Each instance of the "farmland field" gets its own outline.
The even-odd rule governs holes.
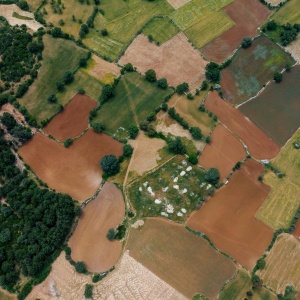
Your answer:
[[[232,3],[224,8],[223,12],[227,14],[228,16],[236,25],[232,27],[214,40],[201,49],[201,52],[210,60],[220,63],[226,60],[238,46],[242,40],[245,36],[254,37],[257,31],[257,29],[261,24],[265,22],[268,17],[271,13],[265,6],[258,1],[241,0],[237,0]]]
[[[132,43],[121,58],[119,62],[122,66],[130,62],[136,67],[138,71],[144,73],[149,69],[155,69],[158,78],[166,78],[171,86],[175,87],[183,82],[187,82],[192,90],[200,87],[202,82],[205,78],[205,66],[207,63],[188,41],[186,37],[181,32],[159,47],[154,43],[149,42],[147,37],[143,35],[139,35]]]
[[[234,173],[230,179],[228,184],[217,190],[214,196],[206,201],[202,207],[189,218],[187,225],[193,230],[205,233],[219,249],[229,254],[242,265],[250,270],[254,267],[256,263],[272,240],[273,232],[270,228],[261,222],[255,219],[255,214],[266,198],[270,191],[270,188],[264,184],[259,182],[257,178],[263,171],[263,166],[253,160],[247,160],[239,170]]]
[[[157,87],[155,83],[148,83],[139,73],[134,72],[132,73],[128,73],[122,76],[116,88],[116,95],[107,102],[103,104],[97,114],[96,121],[100,121],[105,124],[107,132],[114,135],[120,127],[127,128],[133,124],[139,124],[141,121],[146,119],[148,115],[161,105],[165,97],[171,93],[171,89],[163,90]]]
[[[105,134],[97,134],[91,128],[81,137],[75,140],[72,145],[67,148],[53,140],[39,133],[35,134],[32,139],[19,149],[19,153],[26,163],[30,166],[40,179],[47,183],[51,187],[62,193],[66,193],[76,200],[82,201],[92,196],[100,185],[102,172],[99,165],[100,160],[104,155],[111,154],[118,156],[122,154],[122,144],[121,144]]]
[[[167,0],[173,8],[177,9],[189,2],[192,0]]]
[[[217,168],[220,173],[220,181],[223,181],[230,173],[237,162],[241,161],[245,158],[247,154],[244,148],[242,143],[237,139],[222,125],[218,125],[212,133],[211,138],[211,142],[205,146],[204,150],[199,157],[198,164],[207,169],[212,168]]]
[[[45,34],[44,39],[45,49],[43,53],[42,67],[40,68],[38,77],[25,95],[25,96],[19,99],[20,104],[26,107],[31,114],[36,118],[39,124],[43,120],[48,118],[55,114],[58,110],[59,103],[55,104],[49,103],[47,99],[50,94],[56,92],[56,82],[62,80],[63,74],[67,71],[73,71],[78,66],[80,58],[85,57],[86,51],[78,47],[70,41],[62,39],[55,39]],[[70,97],[67,101],[71,99]]]
[[[116,264],[120,256],[122,248],[122,243],[116,240],[112,241],[109,241],[106,236],[110,228],[116,229],[123,221],[125,210],[124,200],[121,191],[112,183],[106,182],[104,186],[96,198],[83,209],[83,214],[69,242],[72,251],[71,256],[74,261],[84,261],[89,272],[102,272],[107,271]]]
[[[295,229],[293,233],[294,237],[299,241],[300,241],[300,219],[297,220],[299,221],[297,221]]]
[[[240,103],[256,95],[268,81],[273,79],[273,74],[282,71],[288,63],[294,64],[294,60],[277,45],[267,38],[265,37],[260,37],[255,39],[250,47],[246,49],[240,48],[233,58],[232,62],[229,67],[222,71],[222,79],[221,84],[225,99],[234,105]]]
[[[291,43],[291,44],[286,47],[286,50],[291,53],[294,59],[299,63],[300,63],[300,35],[298,35],[297,39]]]
[[[272,83],[257,97],[241,106],[239,110],[250,119],[259,127],[263,130],[275,141],[282,147],[292,136],[296,132],[300,125],[300,117],[299,119],[300,111],[299,99],[300,87],[299,83],[300,73],[300,66],[296,66],[289,72],[285,72],[283,75],[283,80],[280,84]]]
[[[16,300],[17,298],[18,297],[14,294],[11,294],[5,290],[0,289],[0,300]]]
[[[128,241],[126,248],[130,250],[130,256],[138,261],[156,275],[169,284],[182,294],[190,299],[197,293],[203,294],[211,299],[215,298],[225,281],[233,277],[236,271],[236,268],[233,262],[213,249],[205,239],[198,237],[181,226],[161,219],[153,218],[148,218],[144,226],[139,229],[135,229],[131,228]]]
[[[285,5],[272,15],[272,19],[282,24],[290,23],[292,24],[296,23],[300,23],[300,12],[299,14],[300,8],[300,2],[297,0],[292,0],[285,4]]]
[[[241,139],[246,145],[251,155],[258,159],[269,159],[274,158],[278,154],[280,149],[278,145],[272,140],[267,136],[268,135],[255,125],[238,110],[233,107],[225,101],[220,98],[217,92],[210,92],[205,102],[205,107],[210,111],[217,115],[219,119],[224,125]]]
[[[262,279],[264,283],[278,293],[284,294],[285,289],[287,285],[292,285],[296,291],[300,291],[300,244],[292,235],[286,234],[280,234],[271,250],[267,255],[266,259],[266,267],[262,270],[257,273]]]
[[[77,136],[83,132],[88,126],[88,119],[90,111],[97,106],[97,102],[87,96],[83,95],[77,94],[65,107],[63,111],[56,116],[44,129],[45,133],[53,136],[57,139],[63,142],[68,138],[73,138]]]

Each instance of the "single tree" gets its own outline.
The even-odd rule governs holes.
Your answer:
[[[176,137],[175,140],[170,140],[168,143],[168,147],[169,151],[175,154],[185,154],[186,152],[186,148],[182,141],[180,137]]]
[[[246,48],[250,47],[252,43],[252,39],[249,37],[244,37],[241,44],[242,48]]]
[[[107,29],[102,29],[101,32],[102,37],[103,36],[107,36],[108,34],[108,33]]]
[[[273,78],[276,83],[280,83],[282,80],[282,73],[278,72],[276,72],[273,77]]]
[[[156,80],[156,72],[152,69],[148,69],[150,70],[146,71],[145,76],[146,80],[150,82],[155,82]]]
[[[188,83],[185,82],[180,84],[178,86],[177,84],[176,91],[178,94],[182,94],[188,90],[189,88],[189,87]]]
[[[115,155],[105,155],[102,159],[100,163],[100,165],[104,172],[109,176],[114,175],[118,173],[120,169],[120,165],[119,161],[116,157]]]
[[[207,172],[205,176],[205,180],[209,182],[209,183],[216,184],[218,183],[220,177],[220,173],[219,173],[218,169],[214,168],[210,168]]]
[[[111,227],[108,231],[107,235],[106,236],[109,241],[115,240],[114,239],[116,235],[116,231],[112,228]]]
[[[166,89],[168,87],[168,83],[166,78],[162,78],[157,81],[157,86],[163,89]]]
[[[126,157],[130,157],[132,155],[133,151],[133,147],[129,144],[124,144],[123,147],[123,156]]]
[[[85,263],[81,261],[77,262],[75,264],[75,270],[79,273],[86,273],[87,271]]]

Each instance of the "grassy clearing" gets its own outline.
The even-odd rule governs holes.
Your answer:
[[[198,49],[202,47],[219,36],[233,26],[234,22],[222,11],[218,11],[210,15],[191,26],[184,31],[185,34],[188,38]]]
[[[201,19],[205,18],[209,15],[220,10],[223,7],[234,1],[232,0],[215,0],[211,1],[201,0],[193,0],[188,3],[172,13],[170,17],[181,30],[184,30],[196,23]]]
[[[98,13],[95,19],[95,29],[91,30],[84,42],[85,44],[94,50],[112,60],[116,59],[120,53],[142,27],[148,21],[153,17],[159,15],[168,15],[174,10],[165,0],[145,1],[141,4],[140,0],[130,0],[126,1],[112,0],[103,0],[101,3],[101,9],[103,9],[105,13],[104,15]],[[109,35],[105,37],[101,36],[101,30],[105,28],[108,30]]]
[[[16,12],[15,13],[14,11],[12,16],[19,19],[24,20],[34,20],[32,18],[24,16],[21,15]]]
[[[288,2],[285,5],[275,12],[276,13],[272,15],[272,19],[282,24],[288,23],[288,22],[293,24],[296,23],[300,23],[300,2],[297,0],[292,0]]]
[[[178,33],[180,32],[180,29],[172,23],[172,21],[167,17],[163,17],[165,18],[156,18],[152,19],[142,31],[143,34],[147,36],[152,35],[154,41],[160,43],[158,44],[162,44],[165,42],[170,39]]]
[[[145,80],[140,74],[135,72],[131,73],[128,73],[122,76],[116,88],[116,95],[103,105],[97,113],[95,120],[103,122],[106,126],[107,133],[114,134],[120,127],[127,128],[132,124],[136,123],[137,124],[143,120],[145,120],[150,113],[160,106],[166,96],[173,92],[169,88],[165,90],[158,88],[155,83],[152,84]]]
[[[41,4],[41,0],[28,0],[27,3],[29,4],[29,8],[30,12],[33,12],[34,13],[38,8]]]
[[[62,39],[55,39],[48,35],[44,35],[44,39],[45,49],[43,53],[42,67],[40,68],[38,77],[23,98],[19,99],[20,103],[26,107],[32,115],[36,118],[39,123],[43,120],[48,118],[55,114],[58,110],[59,103],[55,104],[49,103],[47,99],[50,94],[56,92],[56,82],[61,80],[65,72],[70,70],[73,71],[78,65],[80,58],[84,57],[86,54],[85,50],[75,46],[75,44],[69,41]]]
[[[179,222],[183,222],[189,213],[196,209],[197,204],[202,201],[203,197],[208,195],[207,183],[200,186],[204,181],[205,174],[198,166],[192,166],[183,156],[177,156],[157,170],[142,177],[128,186],[128,194],[131,201],[138,213],[140,217],[164,216],[172,220]],[[189,171],[185,170],[189,167],[193,168]],[[181,177],[180,173],[184,171],[185,173]]]

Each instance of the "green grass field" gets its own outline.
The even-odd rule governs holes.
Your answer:
[[[50,94],[56,92],[56,82],[61,80],[65,71],[73,71],[78,65],[80,58],[86,56],[86,51],[78,47],[70,41],[62,39],[55,39],[46,34],[44,37],[45,50],[43,52],[43,56],[42,65],[40,69],[38,77],[23,98],[19,100],[20,104],[25,106],[32,115],[36,118],[39,123],[43,120],[48,118],[55,114],[58,110],[59,103],[55,104],[49,103],[47,99]]]
[[[141,0],[130,0],[126,1],[112,0],[102,0],[100,7],[105,11],[104,16],[101,14],[97,14],[95,21],[95,29],[89,31],[90,32],[84,40],[84,44],[91,48],[100,54],[107,57],[111,60],[115,60],[123,49],[124,49],[139,30],[141,30],[143,25],[153,17],[159,15],[169,15],[174,9],[165,0],[145,1],[141,4]],[[105,28],[108,30],[108,36],[104,37],[101,34],[101,30]]]
[[[32,20],[34,19],[29,17],[23,16],[15,12],[14,11],[12,16],[15,18],[23,20]]]
[[[180,32],[180,29],[172,23],[172,21],[167,17],[163,17],[165,18],[156,18],[152,19],[142,31],[143,34],[147,36],[151,34],[154,40],[154,41],[160,43],[158,44],[162,44],[165,42],[170,39],[178,33]]]
[[[122,76],[116,88],[116,96],[104,104],[97,113],[96,121],[101,121],[106,125],[106,129],[109,134],[115,134],[120,127],[127,128],[132,124],[136,123],[137,124],[143,120],[145,120],[150,113],[160,106],[166,96],[170,94],[173,90],[169,89],[163,90],[157,87],[155,83],[153,84],[146,81],[140,74],[135,72],[131,73],[128,73]]]
[[[272,15],[272,19],[282,24],[288,23],[288,22],[293,24],[296,23],[300,23],[300,1],[298,0],[291,0],[288,2],[282,7],[278,10]]]

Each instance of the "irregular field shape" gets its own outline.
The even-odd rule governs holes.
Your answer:
[[[189,2],[192,0],[167,0],[170,5],[175,9],[177,9]]]
[[[280,149],[278,145],[272,140],[268,137],[266,133],[259,128],[247,118],[238,110],[233,107],[228,103],[220,98],[217,92],[210,92],[205,102],[205,107],[210,111],[217,115],[220,121],[231,131],[235,134],[246,144],[248,148],[250,153],[257,159],[269,159],[274,158],[278,154]]]
[[[300,241],[300,219],[297,220],[299,221],[297,221],[295,229],[293,233],[294,237],[299,241]]]
[[[207,62],[202,58],[198,51],[194,49],[192,45],[188,41],[184,34],[180,33],[159,47],[157,45],[148,41],[148,38],[143,35],[138,35],[118,62],[123,65],[129,62],[133,64],[140,72],[144,73],[150,69],[155,69],[158,78],[166,78],[169,84],[174,87],[183,82],[189,83],[190,89],[193,90],[200,86],[205,77],[205,66]]]
[[[35,300],[38,298],[45,300],[52,300],[57,299],[57,293],[63,300],[85,300],[84,294],[85,284],[93,284],[93,299],[112,299],[116,300],[133,299],[146,299],[169,300],[185,300],[186,298],[134,259],[129,256],[128,252],[125,252],[116,269],[105,278],[97,283],[92,283],[90,277],[76,272],[74,268],[65,258],[65,254],[63,251],[52,266],[51,272],[44,282],[34,287],[32,291],[27,298],[29,300]]]
[[[250,119],[259,127],[263,130],[275,141],[281,146],[285,145],[285,144],[299,128],[300,124],[300,87],[299,83],[300,75],[300,66],[296,66],[289,72],[285,72],[283,75],[283,81],[279,84],[272,82],[259,96],[239,107],[239,110]]]
[[[194,230],[205,233],[219,249],[229,254],[242,265],[250,270],[255,266],[257,260],[260,258],[271,241],[273,236],[273,231],[267,226],[254,218],[255,214],[266,198],[270,191],[270,188],[264,184],[259,182],[257,178],[263,171],[263,166],[253,160],[247,160],[240,169],[235,172],[230,179],[228,184],[216,191],[215,195],[211,198],[197,211],[188,219],[187,226]]]
[[[272,15],[272,19],[282,24],[291,23],[291,24],[300,23],[300,2],[297,0],[291,0],[282,7]]]
[[[300,244],[292,235],[286,234],[282,234],[278,236],[278,237],[274,245],[266,257],[266,267],[262,270],[257,273],[266,285],[268,286],[278,293],[284,294],[285,289],[287,285],[292,285],[296,291],[300,291]]]
[[[148,218],[144,226],[138,229],[131,228],[127,245],[126,246],[130,251],[130,255],[163,280],[175,288],[182,294],[190,299],[197,293],[203,294],[211,299],[215,299],[224,282],[232,277],[236,271],[236,267],[230,260],[213,249],[206,240],[193,234],[180,225],[160,219],[154,218]]]
[[[88,120],[90,111],[97,106],[97,102],[89,97],[85,95],[77,94],[65,107],[63,111],[56,116],[44,129],[44,133],[54,136],[57,140],[63,141],[69,138],[73,138],[81,134],[88,126]]]
[[[201,52],[210,60],[220,63],[224,61],[228,58],[241,42],[244,37],[247,36],[251,37],[255,36],[258,27],[263,23],[264,23],[271,13],[271,11],[266,7],[258,1],[241,0],[237,0],[232,3],[224,8],[223,10],[236,25],[231,28],[207,45],[201,49]]]
[[[250,47],[246,49],[240,48],[233,58],[232,62],[222,73],[222,77],[221,84],[226,100],[233,104],[238,104],[256,95],[263,87],[265,83],[272,79],[275,72],[281,72],[285,67],[287,63],[294,64],[294,60],[277,45],[267,38],[265,37],[259,37],[255,39]]]
[[[211,136],[212,141],[205,146],[204,150],[199,157],[198,164],[202,166],[207,169],[212,168],[217,168],[220,173],[220,181],[223,181],[229,174],[232,170],[236,163],[243,160],[246,156],[246,152],[241,142],[230,133],[223,125],[218,125],[214,130]]]
[[[298,35],[297,39],[291,43],[291,44],[284,48],[288,51],[289,52],[290,52],[295,60],[299,63],[300,63],[300,35]]]
[[[125,212],[125,206],[122,192],[112,183],[106,182],[98,196],[83,209],[83,213],[73,234],[68,243],[72,250],[71,254],[73,261],[85,261],[88,271],[93,272],[102,272],[107,271],[116,264],[120,256],[122,249],[122,243],[116,240],[112,241],[109,241],[106,236],[110,228],[117,228],[118,225],[122,223]]]
[[[264,182],[272,188],[271,192],[266,200],[260,208],[256,215],[256,218],[261,221],[268,225],[275,230],[282,228],[289,228],[294,217],[300,206],[300,187],[293,183],[287,178],[279,178],[273,173],[267,173],[264,177]]]
[[[113,154],[117,156],[122,155],[122,144],[104,134],[97,134],[90,128],[83,136],[75,140],[72,145],[67,148],[39,133],[35,134],[32,139],[19,149],[19,153],[27,164],[32,168],[39,178],[45,182],[51,187],[62,193],[66,193],[76,200],[82,201],[92,196],[100,185],[102,172],[99,163],[104,155]]]
[[[0,299],[3,300],[17,300],[17,295],[15,294],[11,294],[7,291],[6,290],[0,289]]]
[[[73,71],[78,66],[80,58],[85,57],[86,51],[76,46],[73,42],[62,39],[55,39],[48,35],[44,35],[43,40],[45,47],[43,54],[43,58],[42,65],[39,71],[38,77],[30,87],[27,93],[23,97],[19,99],[20,104],[26,107],[30,113],[37,119],[38,123],[45,119],[47,119],[57,113],[60,103],[55,104],[49,103],[47,99],[50,94],[56,92],[56,82],[62,80],[63,74],[67,71]],[[69,102],[70,98],[66,100]]]

